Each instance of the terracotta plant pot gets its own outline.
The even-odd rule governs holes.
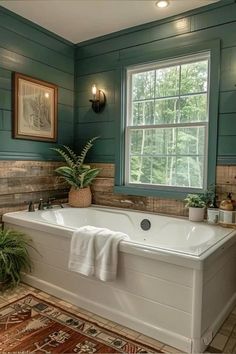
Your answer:
[[[80,208],[88,207],[91,205],[92,201],[92,196],[91,192],[90,187],[88,187],[81,189],[76,189],[73,187],[72,186],[69,192],[69,198],[68,202],[70,206]]]
[[[205,207],[201,208],[191,207],[189,207],[189,219],[190,221],[199,222],[204,220]]]

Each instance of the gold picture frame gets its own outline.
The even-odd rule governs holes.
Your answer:
[[[13,76],[13,122],[13,138],[19,139],[56,142],[57,140],[57,111],[58,87],[51,83],[34,78],[15,72]]]

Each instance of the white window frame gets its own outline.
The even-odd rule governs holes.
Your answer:
[[[210,73],[211,51],[205,51],[200,53],[196,53],[191,55],[186,55],[173,59],[162,60],[154,63],[144,64],[127,67],[126,72],[126,97],[125,142],[125,186],[130,187],[145,188],[165,190],[170,190],[190,192],[202,192],[207,189],[208,156],[209,113],[210,80]],[[202,122],[186,123],[161,124],[151,125],[139,125],[137,126],[131,125],[132,113],[132,75],[142,72],[154,70],[167,67],[196,62],[206,60],[208,61],[208,74],[207,97],[207,121]],[[157,128],[186,127],[205,127],[204,165],[203,188],[197,188],[185,187],[157,184],[133,183],[129,182],[130,172],[130,157],[131,153],[130,148],[130,131],[132,130]],[[180,97],[185,96],[180,94],[171,96],[163,97],[160,99]],[[206,92],[197,92],[191,95],[199,94]],[[185,94],[189,97],[191,94]]]

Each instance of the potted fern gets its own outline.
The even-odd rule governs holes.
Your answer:
[[[21,271],[31,271],[31,263],[29,255],[27,248],[32,247],[30,244],[30,240],[22,233],[18,231],[5,229],[0,231],[0,291],[4,290],[9,287],[13,287],[17,286],[21,279],[20,275]]]
[[[60,167],[55,170],[59,175],[66,183],[70,185],[70,188],[68,201],[70,206],[75,207],[87,207],[91,205],[92,200],[92,196],[90,186],[95,177],[100,173],[100,169],[96,168],[90,168],[92,167],[84,163],[84,161],[88,152],[92,147],[94,142],[97,138],[96,136],[88,141],[82,150],[81,154],[77,155],[70,147],[64,145],[60,148],[51,148],[55,151],[66,161],[66,165]]]

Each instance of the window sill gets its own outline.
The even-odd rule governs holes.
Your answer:
[[[189,191],[191,190],[186,191],[172,190],[152,188],[143,187],[129,186],[115,186],[114,188],[114,192],[118,194],[131,195],[142,196],[157,197],[165,199],[172,199],[181,200],[185,199],[188,193],[199,193],[203,192],[201,190],[197,191]]]

